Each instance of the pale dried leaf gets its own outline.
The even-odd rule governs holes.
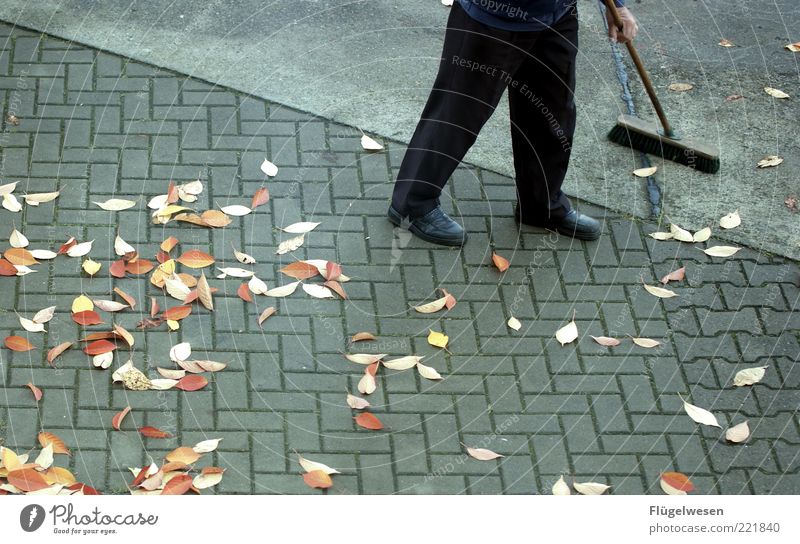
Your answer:
[[[304,234],[300,234],[300,235],[286,240],[280,243],[276,252],[276,254],[281,255],[297,249],[304,244]]]
[[[2,206],[6,209],[12,212],[16,213],[21,212],[22,206],[17,199],[13,194],[3,194]]]
[[[288,284],[271,289],[264,293],[267,296],[279,298],[284,297],[293,294],[297,287],[301,282],[297,281]]]
[[[670,298],[678,296],[674,291],[664,288],[650,285],[643,283],[645,290],[651,294],[659,298]]]
[[[236,217],[241,217],[249,214],[253,211],[251,208],[241,205],[230,205],[221,208],[222,212],[228,215]]]
[[[685,92],[690,90],[694,88],[693,84],[685,83],[673,83],[668,86],[668,89],[673,92]]]
[[[278,167],[267,159],[265,159],[261,165],[261,170],[266,176],[272,177],[276,176],[278,172]]]
[[[370,406],[370,404],[367,400],[353,395],[349,393],[347,395],[347,403],[351,408],[356,409],[364,409]]]
[[[293,234],[304,234],[313,230],[322,223],[316,222],[298,222],[280,229],[285,232]]]
[[[674,224],[671,224],[670,231],[673,236],[673,238],[679,241],[693,243],[694,239],[693,235],[688,231]]]
[[[253,275],[248,282],[248,287],[252,293],[257,295],[261,295],[265,294],[268,290],[267,284],[265,282]]]
[[[666,284],[672,281],[683,281],[685,278],[685,266],[675,270],[662,277],[661,280],[662,284]]]
[[[212,452],[216,450],[220,442],[224,438],[219,438],[215,439],[208,439],[197,443],[192,449],[197,453],[203,454]]]
[[[702,424],[721,428],[715,416],[709,411],[691,404],[683,400],[684,408],[687,414],[696,422]]]
[[[513,316],[508,319],[507,324],[508,327],[516,331],[520,330],[522,326],[521,322],[515,317],[514,318]]]
[[[656,347],[662,343],[653,339],[648,338],[636,337],[632,337],[633,342],[637,345],[644,348],[652,348]]]
[[[53,317],[57,306],[50,306],[39,311],[35,314],[33,318],[33,322],[43,324],[49,322]]]
[[[405,370],[409,369],[413,367],[422,360],[424,356],[408,355],[410,356],[406,356],[386,361],[382,363],[384,367],[394,370]]]
[[[179,380],[173,379],[168,379],[154,379],[150,380],[150,389],[155,390],[168,390],[174,388],[177,384]]]
[[[764,87],[764,91],[771,96],[778,99],[787,99],[791,96],[779,89],[770,87]]]
[[[345,358],[352,362],[359,364],[365,365],[369,365],[379,361],[383,358],[387,356],[387,354],[377,354],[358,353],[354,354],[344,354]]]
[[[727,429],[725,435],[727,440],[731,442],[737,443],[741,443],[747,440],[750,435],[750,431],[749,426],[747,420],[741,423]]]
[[[111,300],[93,300],[94,305],[104,311],[109,312],[117,312],[129,307],[127,304],[123,304],[119,302]]]
[[[552,494],[558,496],[566,496],[571,495],[570,487],[566,483],[562,475],[556,483],[552,487]]]
[[[99,202],[93,201],[93,203],[97,205],[104,210],[109,211],[120,211],[134,207],[137,203],[135,201],[123,199],[112,198],[107,200],[103,202]]]
[[[363,377],[360,380],[358,384],[358,391],[363,394],[370,394],[375,391],[377,386],[375,377],[367,370],[366,370]]]
[[[650,166],[652,167],[641,168],[634,170],[633,173],[636,177],[645,178],[651,176],[657,172],[657,166]]]
[[[611,487],[602,483],[592,482],[588,482],[582,483],[574,482],[573,486],[577,492],[583,495],[601,495],[605,493]]]
[[[775,155],[769,155],[760,160],[757,165],[759,168],[763,168],[774,167],[779,165],[785,161],[782,157]]]
[[[67,255],[74,257],[81,257],[86,255],[90,252],[92,248],[93,240],[91,241],[85,242],[77,244],[71,247],[67,251]]]
[[[729,246],[712,246],[702,251],[708,255],[714,257],[729,257],[737,253],[741,248]]]
[[[739,214],[737,210],[722,217],[719,223],[720,227],[727,229],[733,229],[741,224],[741,219]]]
[[[322,299],[327,298],[334,298],[334,294],[329,288],[322,285],[314,284],[305,284],[305,282],[302,286],[303,290],[308,294],[313,297]]]
[[[34,322],[33,320],[28,319],[21,316],[17,316],[21,325],[26,331],[31,332],[45,332],[44,324]]]
[[[298,456],[298,461],[302,468],[307,472],[311,472],[315,470],[320,470],[324,472],[329,475],[334,474],[341,474],[338,470],[332,468],[322,463],[317,462],[306,459],[299,455]]]
[[[417,363],[416,368],[417,366],[418,373],[424,378],[431,380],[439,380],[443,379],[441,375],[434,368],[424,365],[421,363]]]
[[[671,233],[663,232],[654,232],[649,234],[650,237],[657,240],[661,241],[673,239],[674,235],[670,232]]]
[[[574,319],[569,323],[556,331],[555,336],[562,346],[563,346],[574,341],[578,338],[578,330],[576,325]]]
[[[414,306],[414,308],[417,312],[427,314],[436,312],[444,308],[448,300],[447,296],[446,296],[431,302],[418,306]]]
[[[173,362],[177,362],[184,361],[188,360],[191,355],[191,346],[189,342],[182,342],[171,347],[169,354],[170,358]]]
[[[119,256],[123,256],[130,253],[135,253],[135,249],[128,243],[118,235],[117,234],[114,245],[115,253]]]
[[[361,140],[361,145],[364,150],[372,151],[376,151],[383,150],[384,146],[365,134],[363,134]]]
[[[603,346],[610,347],[618,346],[621,342],[617,339],[612,337],[601,336],[595,337],[596,336],[591,336],[594,341],[599,344]]]
[[[47,444],[41,451],[33,463],[38,464],[41,469],[47,469],[51,467],[54,461],[53,444],[52,442],[48,442]]]
[[[254,272],[252,271],[237,267],[222,267],[224,268],[216,267],[224,276],[229,276],[239,278],[249,278],[254,276]]]
[[[57,257],[57,253],[49,250],[35,249],[30,251],[33,257],[38,260],[51,260]]]
[[[240,263],[245,264],[252,264],[256,263],[256,259],[248,254],[239,251],[234,248],[233,252],[236,258]]]
[[[734,376],[733,385],[739,387],[752,385],[760,382],[764,378],[767,367],[768,366],[754,367],[741,370]]]
[[[693,234],[693,241],[697,243],[704,242],[710,239],[712,233],[710,228],[706,227],[698,231]]]
[[[29,241],[26,236],[15,228],[12,232],[9,238],[9,242],[12,247],[17,248],[24,248],[29,245]]]
[[[504,456],[488,449],[482,448],[474,448],[465,446],[468,454],[472,457],[478,460],[486,461],[504,457]]]

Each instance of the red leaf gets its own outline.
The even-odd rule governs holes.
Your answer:
[[[161,264],[162,264],[167,261],[171,258],[169,254],[166,252],[162,250],[163,251],[159,251],[156,255],[156,260]]]
[[[58,357],[65,351],[70,348],[74,344],[71,342],[64,342],[52,348],[48,352],[47,356],[47,360],[53,367],[53,361]]]
[[[86,310],[72,314],[72,320],[76,323],[82,326],[90,326],[105,323],[101,317],[96,311],[92,310]]]
[[[384,426],[380,420],[375,416],[368,412],[364,412],[353,418],[355,422],[360,426],[366,429],[373,430],[379,430],[384,428]]]
[[[174,320],[180,320],[186,317],[191,314],[192,307],[188,305],[182,305],[180,306],[173,307],[164,311],[163,316],[165,319]]]
[[[457,301],[453,295],[449,293],[446,289],[442,288],[441,290],[442,294],[446,297],[445,307],[449,310],[453,308],[457,303]]]
[[[675,489],[689,493],[694,490],[694,486],[687,476],[678,472],[666,472],[661,475],[661,479],[665,481],[670,486]]]
[[[251,205],[251,209],[254,209],[261,205],[266,204],[269,200],[269,190],[265,187],[260,187],[254,194]]]
[[[174,388],[180,389],[186,391],[195,391],[204,388],[208,383],[207,379],[204,376],[193,374],[180,379]]]
[[[137,259],[134,261],[130,261],[125,264],[126,270],[128,272],[135,275],[140,275],[145,274],[149,272],[153,269],[155,265],[151,261],[144,259]]]
[[[13,335],[5,338],[4,343],[7,348],[13,351],[21,352],[25,352],[34,349],[34,346],[26,339],[19,336]]]
[[[322,284],[338,294],[342,299],[348,299],[347,295],[339,282],[332,280],[324,282],[324,284]]]
[[[364,372],[367,372],[374,377],[376,374],[379,367],[380,362],[376,362],[367,366],[367,367]]]
[[[112,421],[112,426],[115,430],[119,431],[122,422],[126,415],[131,411],[131,407],[128,406],[113,416]]]
[[[94,356],[113,351],[117,348],[116,344],[104,339],[102,339],[93,342],[87,345],[83,350],[86,354]]]
[[[120,278],[126,278],[126,262],[122,259],[118,259],[111,264],[110,268],[110,272],[113,277]]]
[[[30,389],[33,394],[35,399],[37,402],[41,400],[43,395],[41,389],[40,389],[33,384],[34,383],[28,382],[30,383],[26,384]]]
[[[247,302],[252,302],[252,299],[249,288],[247,283],[242,283],[237,290],[237,295],[243,300]]]
[[[304,481],[309,487],[314,488],[325,489],[330,488],[333,484],[331,477],[324,470],[314,470],[303,474]]]
[[[326,274],[325,279],[330,280],[335,280],[342,274],[341,265],[340,265],[331,261],[327,261],[326,266]]]
[[[84,495],[101,495],[103,494],[93,488],[82,483],[75,483],[68,487],[67,490],[73,491],[77,493],[81,493]]]
[[[187,474],[181,474],[170,479],[162,491],[160,495],[184,495],[192,486],[192,482],[193,480],[191,476]]]
[[[67,253],[68,250],[72,247],[77,244],[77,243],[74,237],[70,237],[67,242],[66,242],[60,246],[59,250],[57,252],[59,255]]]
[[[137,429],[144,436],[148,438],[161,439],[166,438],[170,438],[173,436],[169,433],[154,427],[150,426],[144,426]]]
[[[0,258],[0,276],[14,276],[17,274],[17,270],[12,263],[3,258]]]

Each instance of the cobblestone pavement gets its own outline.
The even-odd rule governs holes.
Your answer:
[[[340,469],[330,493],[546,493],[559,476],[608,483],[614,493],[659,493],[659,473],[674,469],[690,476],[699,493],[800,493],[797,408],[800,401],[798,275],[797,264],[745,249],[729,259],[709,258],[694,245],[648,238],[655,227],[585,205],[581,208],[605,219],[603,239],[581,244],[537,229],[518,229],[512,220],[513,186],[509,179],[479,169],[459,168],[446,198],[472,234],[463,251],[435,247],[392,231],[384,215],[403,147],[388,141],[386,153],[363,153],[356,130],[206,83],[49,37],[0,24],[0,75],[2,182],[21,181],[19,193],[62,190],[58,201],[2,214],[3,238],[17,225],[37,248],[57,248],[68,236],[95,241],[91,256],[105,266],[96,279],[79,274],[80,260],[61,257],[20,278],[0,278],[0,335],[25,334],[38,349],[23,354],[0,349],[0,439],[17,450],[33,448],[38,430],[54,431],[74,450],[71,457],[58,456],[81,480],[106,492],[125,492],[129,466],[139,466],[178,446],[221,436],[221,447],[204,461],[228,468],[217,493],[317,493],[303,484],[293,451]],[[321,222],[295,257],[336,260],[353,280],[346,284],[349,300],[316,300],[299,291],[287,299],[261,298],[249,305],[236,297],[237,280],[210,280],[219,289],[213,314],[197,308],[178,332],[136,331],[135,364],[155,377],[155,366],[170,366],[168,348],[181,341],[191,341],[196,356],[230,363],[202,391],[131,392],[111,384],[111,371],[96,370],[78,349],[65,353],[51,369],[43,357],[47,348],[82,335],[67,313],[76,294],[108,298],[115,285],[136,296],[140,306],[112,317],[131,331],[155,289],[143,278],[113,279],[107,274],[117,230],[145,256],[154,255],[162,239],[175,234],[185,248],[203,249],[233,267],[232,245],[256,257],[258,275],[272,286],[285,283],[278,270],[294,258],[273,254],[284,235],[276,227],[302,220]],[[179,224],[151,225],[144,203],[175,182],[200,178],[206,186],[198,208],[246,202],[264,180],[258,166],[266,155],[281,168],[268,184],[272,200],[255,213],[214,231]],[[376,333],[379,340],[356,350],[421,355],[445,377],[437,383],[413,373],[381,369],[371,403],[388,430],[371,432],[355,427],[344,391],[354,391],[364,368],[344,360],[348,335],[364,330]],[[641,288],[681,265],[687,267],[687,281],[672,285],[679,297],[659,300]],[[24,333],[13,310],[27,316],[53,303],[59,308],[46,333]],[[437,286],[447,288],[460,302],[450,311],[423,316],[408,306],[433,299]],[[683,411],[681,398],[714,412],[723,428],[699,427]],[[737,370],[768,364],[765,381],[752,387],[732,387]],[[746,419],[753,433],[746,445],[726,444],[723,429]],[[111,214],[90,203],[113,197],[141,199],[137,208]],[[491,448],[506,457],[485,463],[464,457],[462,444]],[[552,335],[574,315],[581,337],[563,348]],[[143,439],[134,429],[145,424],[174,432],[174,440]],[[429,327],[450,335],[449,354],[426,344]],[[489,264],[492,249],[511,260],[511,268],[502,276]],[[133,408],[121,431],[111,431],[111,416],[128,404]],[[624,340],[618,348],[599,347],[588,335],[614,335]],[[626,335],[656,338],[662,345],[651,350],[635,346]],[[279,309],[260,329],[255,318],[269,304]],[[30,381],[45,391],[38,405],[25,385]],[[518,333],[505,326],[512,314],[523,323]],[[4,120],[10,112],[21,120],[17,127]]]

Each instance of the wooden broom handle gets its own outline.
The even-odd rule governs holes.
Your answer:
[[[649,76],[632,42],[628,41],[625,45],[627,46],[630,56],[633,61],[647,92],[662,125],[666,136],[670,137],[674,134],[659,101]],[[623,27],[623,23],[613,0],[604,0],[607,9],[611,14],[615,24],[620,31]]]

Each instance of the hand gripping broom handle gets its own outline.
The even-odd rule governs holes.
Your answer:
[[[647,93],[654,107],[663,127],[665,136],[670,137],[674,135],[673,131],[662,108],[648,74],[632,42],[628,41],[626,45],[631,58],[632,59],[644,85]],[[604,0],[607,9],[611,14],[617,28],[621,30],[623,26],[622,20],[617,10],[613,0]]]

